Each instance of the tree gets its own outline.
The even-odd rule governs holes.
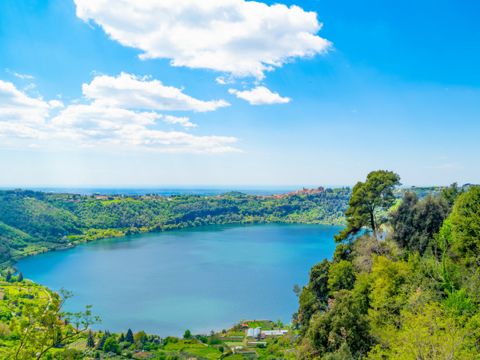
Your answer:
[[[184,333],[183,338],[186,339],[191,339],[192,337],[191,331],[187,329]]]
[[[106,339],[106,340],[103,347],[103,351],[108,353],[109,352],[115,353],[117,354],[120,352],[118,343],[114,336],[111,336]]]
[[[331,265],[329,261],[326,259],[312,267],[308,285],[302,289],[299,295],[299,308],[296,320],[303,334],[307,329],[311,318],[318,310],[326,309],[329,292],[328,287],[328,277],[329,269]]]
[[[352,289],[354,285],[355,281],[355,271],[352,263],[346,260],[342,260],[337,263],[332,264],[329,270],[328,281],[328,287],[331,293],[344,289],[348,290]]]
[[[96,347],[97,350],[103,350],[104,345],[108,337],[107,332],[105,332],[100,339],[97,344]]]
[[[98,317],[92,315],[91,306],[87,306],[85,312],[69,313],[62,310],[64,302],[72,295],[68,292],[62,291],[62,296],[44,290],[48,299],[45,306],[39,306],[35,303],[27,303],[23,305],[22,316],[27,320],[15,322],[15,331],[20,335],[18,347],[15,350],[14,359],[41,359],[47,352],[55,347],[61,346],[80,337],[82,333],[86,332],[90,326],[98,322]]]
[[[391,221],[394,231],[393,238],[400,247],[423,254],[434,241],[434,237],[439,231],[449,211],[449,203],[441,196],[434,196],[430,195],[419,201],[416,194],[411,192],[406,192],[400,205],[391,217]]]
[[[326,259],[321,262],[313,266],[310,272],[309,286],[317,298],[321,303],[326,304],[328,297],[328,285],[329,271],[332,264]]]
[[[384,217],[385,213],[395,202],[395,197],[393,191],[396,186],[400,185],[400,176],[393,172],[383,170],[379,170],[369,173],[365,182],[359,182],[354,186],[347,210],[345,214],[347,219],[347,227],[335,237],[336,241],[340,242],[348,239],[357,234],[364,228],[369,228],[377,239],[378,226],[382,224],[382,216]]]
[[[22,282],[24,279],[23,274],[20,272],[17,279],[18,282]]]
[[[377,346],[369,355],[369,359],[398,359],[402,360],[417,359],[460,359],[464,360],[471,359],[478,359],[479,351],[477,346],[472,346],[477,340],[470,326],[476,319],[467,320],[467,324],[463,324],[456,318],[437,304],[429,303],[419,309],[405,311],[401,317],[401,325],[399,329],[395,328],[383,338],[383,347]],[[476,328],[479,324],[473,324]]]
[[[352,295],[350,291],[344,290],[337,292],[330,308],[325,312],[318,312],[312,319],[306,335],[303,340],[303,347],[309,354],[302,354],[302,350],[299,358],[319,358],[319,354],[324,356],[330,353],[334,353],[340,350],[345,351],[345,343],[349,350],[348,353],[353,354],[354,358],[362,358],[368,351],[373,343],[373,340],[370,334],[368,319],[361,306]]]
[[[480,266],[480,186],[470,187],[468,191],[460,195],[457,199],[451,213],[443,227],[449,227],[449,235],[447,240],[448,244],[451,248],[452,255],[458,260],[468,265],[473,265]]]
[[[129,328],[127,331],[125,338],[125,341],[130,343],[134,343],[134,338],[132,330]]]
[[[458,197],[463,191],[461,188],[459,188],[457,183],[453,183],[453,184],[446,188],[442,189],[441,195],[443,199],[447,202],[450,208],[452,208],[455,202]]]
[[[88,334],[87,341],[87,347],[92,348],[96,347],[95,346],[94,336],[92,331],[90,330]]]
[[[134,336],[135,341],[137,344],[144,345],[147,340],[147,335],[144,330],[137,332]]]
[[[12,276],[12,274],[10,270],[8,270],[6,274],[6,278],[5,278],[7,282],[11,282]]]

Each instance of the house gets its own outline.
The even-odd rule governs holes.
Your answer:
[[[269,336],[282,336],[288,333],[288,330],[283,329],[280,329],[276,330],[267,330],[261,331],[261,335],[266,337]]]
[[[260,336],[261,332],[261,328],[257,327],[258,328],[251,328],[247,329],[246,333],[247,337],[251,337],[256,338]]]

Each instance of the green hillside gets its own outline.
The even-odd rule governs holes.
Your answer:
[[[152,195],[138,196],[84,196],[72,194],[54,194],[30,191],[0,191],[0,263],[6,265],[22,256],[57,248],[67,247],[81,242],[142,232],[159,231],[212,224],[263,223],[279,222],[284,223],[340,224],[345,220],[343,215],[351,192],[347,187],[338,189],[328,189],[306,190],[284,195],[270,196],[254,196],[235,192],[217,196],[192,196],[188,195],[165,197]]]

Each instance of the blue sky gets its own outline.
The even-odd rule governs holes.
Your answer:
[[[144,9],[136,9],[134,0],[122,0],[121,12],[99,2],[59,0],[0,1],[0,165],[3,169],[0,186],[45,186],[290,185],[349,185],[364,177],[371,170],[382,168],[398,171],[404,184],[418,185],[480,182],[480,29],[478,25],[479,1],[405,1],[399,2],[330,0],[284,1],[282,7],[239,0],[207,1],[197,7],[194,0],[144,1]],[[313,11],[323,27],[318,31]],[[165,13],[175,22],[169,25]]]

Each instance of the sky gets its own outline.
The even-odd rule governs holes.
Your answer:
[[[2,0],[0,8],[0,187],[64,186],[128,186],[141,187],[182,186],[287,186],[352,185],[372,170],[387,169],[399,173],[404,185],[436,185],[480,183],[480,27],[478,21],[480,2],[473,0],[425,0],[421,1],[347,0],[248,1],[240,0],[118,0],[113,7],[108,0]]]

